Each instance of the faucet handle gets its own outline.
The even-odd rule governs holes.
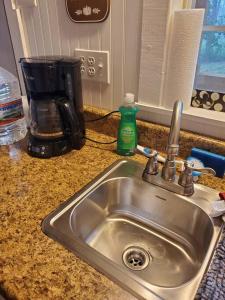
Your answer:
[[[187,173],[185,174],[192,174],[192,171],[196,171],[200,172],[204,174],[212,174],[214,177],[216,174],[216,173],[214,169],[206,167],[204,168],[205,167],[201,168],[198,168],[194,167],[194,164],[187,161],[184,161],[184,171],[182,171]]]
[[[150,152],[149,158],[144,171],[144,174],[153,175],[159,174],[158,173],[158,152],[154,150],[151,154]]]
[[[194,185],[193,180],[192,171],[198,171],[207,174],[211,174],[215,176],[216,174],[216,172],[211,168],[197,168],[193,167],[193,163],[190,163],[186,161],[184,163],[184,169],[180,175],[179,178],[178,183],[179,185],[184,187],[185,191],[186,194],[190,195],[194,193]]]

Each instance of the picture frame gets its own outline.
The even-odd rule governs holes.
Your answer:
[[[70,19],[74,22],[79,23],[95,23],[102,22],[106,20],[109,14],[110,10],[110,0],[66,0],[66,9]]]

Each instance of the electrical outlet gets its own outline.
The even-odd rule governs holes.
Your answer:
[[[93,56],[89,56],[87,60],[89,65],[91,66],[95,65],[95,58]]]
[[[87,80],[95,81],[109,84],[110,82],[110,74],[109,55],[109,51],[97,51],[82,49],[75,49],[75,56],[81,59],[82,64],[81,69],[81,73],[82,79]]]
[[[85,63],[85,56],[80,56],[81,63]]]
[[[94,77],[96,73],[96,71],[94,67],[89,67],[87,73],[88,71],[88,75],[92,77]]]
[[[80,68],[81,72],[81,74],[85,73],[86,71],[86,69],[84,65],[82,64]]]

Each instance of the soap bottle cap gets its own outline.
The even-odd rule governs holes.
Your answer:
[[[130,93],[126,93],[124,99],[124,101],[126,104],[130,104],[134,103],[135,100],[134,99],[135,95],[134,97],[134,94]]]

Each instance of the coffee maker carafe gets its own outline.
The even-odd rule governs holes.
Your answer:
[[[84,144],[85,128],[84,123],[81,79],[80,68],[80,60],[70,57],[56,56],[39,57],[23,58],[20,61],[24,79],[28,100],[30,111],[30,130],[28,144],[28,153],[32,156],[46,158],[63,154],[68,152],[73,149],[80,149]]]

